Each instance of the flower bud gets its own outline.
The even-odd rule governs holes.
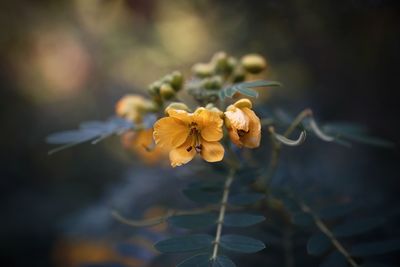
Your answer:
[[[196,63],[192,68],[192,72],[197,76],[202,78],[203,77],[208,77],[212,75],[214,71],[214,67],[212,64],[208,63]]]
[[[158,95],[160,92],[160,88],[162,84],[160,81],[156,81],[149,85],[148,90],[149,93],[154,96]]]
[[[166,114],[168,110],[168,109],[183,110],[188,111],[186,112],[190,112],[190,110],[186,104],[179,102],[172,102],[172,103],[168,105],[168,106],[165,110]]]
[[[216,75],[209,78],[204,79],[202,83],[202,86],[206,89],[212,90],[216,90],[221,88],[223,84],[223,81],[221,77]]]
[[[166,83],[163,83],[160,88],[160,94],[162,98],[168,100],[174,97],[176,93],[175,91],[170,84]]]
[[[228,57],[226,53],[224,52],[217,52],[213,57],[211,61],[215,67],[215,69],[219,72],[226,72],[228,68]]]
[[[243,66],[246,71],[253,74],[257,74],[264,70],[267,66],[266,60],[260,55],[256,54],[248,54],[241,59],[241,62]]]
[[[234,71],[233,76],[233,83],[239,83],[244,81],[246,77],[244,68],[242,66],[238,66]]]
[[[171,85],[176,92],[177,92],[182,88],[183,82],[183,77],[182,73],[178,71],[175,71],[171,74],[172,78]]]

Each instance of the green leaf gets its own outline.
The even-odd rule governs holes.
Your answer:
[[[344,256],[337,251],[333,251],[320,265],[320,267],[347,267],[348,265],[346,260]]]
[[[308,241],[307,246],[307,251],[310,255],[314,255],[316,256],[320,255],[324,253],[331,247],[331,243],[328,237],[322,233],[317,233],[313,235],[312,235]]]
[[[221,255],[222,256],[218,256],[213,263],[212,267],[236,267],[236,266],[228,257]]]
[[[206,191],[199,188],[189,188],[183,190],[183,194],[189,199],[195,202],[204,203],[218,203],[221,201],[222,195],[222,191]]]
[[[365,135],[347,134],[349,133],[345,134],[342,134],[343,136],[352,141],[369,145],[371,145],[384,148],[393,148],[397,146],[393,143],[393,142],[376,137],[374,137]]]
[[[361,263],[360,267],[397,267],[393,265],[383,264],[385,263],[371,262],[366,262],[362,264]]]
[[[208,254],[199,254],[186,259],[177,265],[176,267],[209,267],[210,265],[210,255]]]
[[[251,89],[244,87],[240,87],[240,85],[237,89],[237,91],[244,95],[251,97],[257,98],[259,94],[255,91]]]
[[[235,84],[232,86],[224,88],[219,91],[218,95],[222,100],[226,98],[227,97],[233,97],[233,95],[237,92],[239,92],[250,97],[258,97],[258,92],[254,91],[249,88],[260,87],[265,87],[280,86],[282,85],[278,82],[274,81],[258,80],[259,81],[246,82]]]
[[[350,221],[343,224],[337,226],[333,229],[333,233],[338,237],[345,237],[352,236],[364,233],[377,227],[383,224],[385,220],[381,218],[368,218],[370,219],[365,219],[357,221]]]
[[[333,219],[341,217],[348,214],[352,212],[359,207],[357,205],[353,203],[347,203],[345,204],[339,204],[328,207],[323,209],[318,212],[320,218],[325,219]]]
[[[302,226],[308,226],[313,225],[313,218],[308,214],[303,212],[299,212],[294,214],[293,214],[292,218],[292,222],[297,225]]]
[[[225,249],[237,252],[246,253],[254,253],[259,251],[265,248],[265,247],[264,243],[256,239],[251,238],[249,237],[238,235],[225,235],[221,237],[220,243],[221,247],[225,248]]]
[[[166,253],[172,253],[191,252],[204,249],[212,246],[213,238],[211,235],[201,234],[193,234],[189,235],[174,237],[157,242],[154,246],[159,252]]]
[[[382,241],[365,243],[359,244],[352,247],[351,252],[352,255],[361,257],[374,255],[378,255],[400,250],[400,240],[385,240],[387,241]]]
[[[260,215],[255,215],[243,213],[236,213],[234,214],[229,214],[225,215],[224,221],[224,225],[228,226],[241,227],[245,227],[253,225],[261,222],[265,220],[265,217]]]
[[[243,194],[239,194],[231,196],[229,200],[228,199],[229,203],[230,203],[234,205],[247,205],[252,204],[264,198],[265,196],[264,194],[256,193],[241,193]]]
[[[200,255],[195,255],[191,257],[186,259],[177,265],[175,266],[178,267],[194,267],[192,266],[201,267],[209,267],[210,259],[210,255],[208,254],[198,254]]]
[[[189,229],[194,229],[211,226],[211,225],[215,224],[217,220],[217,216],[214,214],[208,213],[206,214],[202,214],[184,215],[174,216],[168,219],[168,222],[172,225],[176,227],[179,227]]]

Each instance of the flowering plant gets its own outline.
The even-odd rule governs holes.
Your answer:
[[[282,146],[299,146],[305,141],[307,133],[327,142],[333,142],[349,147],[353,141],[391,148],[391,142],[368,136],[360,126],[346,124],[326,124],[321,126],[316,122],[310,109],[305,109],[293,118],[281,112],[273,112],[268,115],[255,101],[259,94],[258,89],[282,86],[279,82],[262,79],[268,63],[262,56],[255,54],[247,55],[239,59],[221,52],[214,55],[210,62],[195,64],[192,69],[192,76],[185,81],[182,74],[176,71],[151,84],[148,89],[149,98],[137,95],[126,95],[116,105],[117,117],[105,122],[93,122],[83,123],[79,130],[57,133],[49,136],[47,142],[64,145],[49,152],[52,153],[73,145],[88,141],[95,143],[113,134],[121,135],[124,146],[135,151],[146,163],[153,164],[168,160],[172,167],[194,164],[192,160],[200,158],[211,164],[210,168],[225,179],[210,180],[206,178],[200,179],[183,190],[184,196],[193,201],[207,206],[185,211],[171,210],[163,216],[144,221],[129,221],[117,212],[112,213],[116,219],[137,226],[152,226],[166,221],[174,227],[192,229],[214,227],[206,233],[187,233],[156,242],[155,247],[161,253],[193,253],[176,266],[220,266],[225,267],[236,266],[230,258],[231,253],[254,253],[265,249],[263,234],[260,239],[236,234],[223,234],[225,227],[255,227],[265,220],[264,215],[276,214],[284,226],[282,231],[286,266],[293,266],[293,251],[292,234],[296,225],[314,227],[307,242],[307,249],[310,255],[324,255],[331,251],[324,264],[331,266],[367,266],[369,254],[383,253],[400,248],[400,242],[391,240],[378,243],[353,244],[351,251],[340,241],[339,237],[350,237],[379,227],[383,222],[381,218],[367,219],[355,222],[346,222],[330,228],[353,209],[349,203],[315,211],[311,204],[315,198],[307,195],[305,187],[300,190],[284,184],[277,185],[272,182],[278,166]],[[250,151],[262,151],[263,141],[270,152],[268,167],[264,163],[265,157],[255,158]],[[292,135],[297,132],[298,137],[293,139]]]

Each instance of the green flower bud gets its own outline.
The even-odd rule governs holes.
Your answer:
[[[266,60],[261,55],[255,54],[251,54],[244,56],[241,60],[241,62],[243,66],[246,71],[253,74],[257,74],[266,69],[267,65]]]
[[[179,91],[182,87],[183,83],[183,77],[182,73],[178,71],[175,71],[171,74],[172,78],[171,85],[175,91]]]
[[[206,89],[212,90],[216,90],[221,88],[223,84],[223,80],[222,80],[221,76],[212,76],[212,77],[204,79],[202,82],[202,86]]]
[[[159,95],[160,91],[160,88],[162,84],[160,81],[156,81],[149,85],[148,90],[149,93],[154,96],[157,95]]]
[[[244,81],[246,77],[245,76],[245,71],[243,67],[239,65],[234,71],[233,76],[233,83],[237,83],[242,82]]]
[[[228,69],[228,57],[226,53],[224,52],[217,52],[213,57],[211,61],[215,66],[215,69],[219,72],[226,72]]]
[[[168,105],[168,107],[164,110],[167,111],[169,109],[182,110],[186,110],[184,111],[190,112],[190,110],[186,104],[179,102],[172,102],[172,103]]]
[[[160,94],[162,98],[168,100],[174,97],[176,93],[175,91],[170,84],[166,83],[163,83],[160,88]]]
[[[214,67],[212,64],[206,63],[196,63],[192,68],[192,72],[197,76],[201,78],[207,77],[211,76],[214,72]]]

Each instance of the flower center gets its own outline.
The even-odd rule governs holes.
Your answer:
[[[190,130],[190,136],[192,139],[192,145],[186,148],[187,152],[189,152],[194,148],[197,153],[200,153],[202,149],[202,146],[200,140],[200,131],[197,126],[198,126],[197,123],[193,122],[191,122],[189,126]]]
[[[248,133],[248,131],[240,130],[238,130],[237,133],[239,136],[239,137],[243,137],[244,135]]]

